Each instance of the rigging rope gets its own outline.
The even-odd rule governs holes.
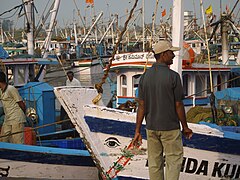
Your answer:
[[[114,47],[112,55],[110,59],[109,58],[109,63],[100,83],[96,84],[95,85],[96,90],[97,88],[98,94],[92,101],[94,104],[98,103],[98,102],[101,98],[101,96],[103,92],[102,86],[105,82],[108,76],[108,74],[110,70],[111,64],[112,66],[112,62],[117,51],[119,45],[122,39],[123,34],[124,34],[127,29],[128,24],[130,20],[131,19],[135,8],[136,8],[138,1],[139,0],[135,0],[134,6],[133,7],[130,12],[129,16],[124,25],[124,27],[122,31],[119,36],[118,41],[117,41],[115,46]]]
[[[208,59],[209,70],[210,84],[210,91],[211,93],[210,98],[210,102],[212,110],[213,119],[214,123],[217,117],[217,113],[216,108],[214,102],[215,97],[214,96],[213,83],[212,72],[210,60],[210,53],[207,35],[207,31],[205,22],[204,13],[203,6],[203,2],[204,1],[200,0],[200,4],[202,12],[203,26],[204,27],[205,41],[207,49]]]
[[[34,0],[31,0],[27,1],[19,5],[14,7],[9,10],[5,11],[2,13],[0,15],[1,16],[7,13],[13,11],[11,10],[17,9],[28,3],[33,1]],[[14,14],[15,14],[15,13],[14,12]]]
[[[16,134],[30,131],[34,130],[34,131],[38,129],[54,125],[69,121],[70,121],[70,119],[67,119],[63,120],[56,122],[48,124],[42,125],[43,126],[38,126],[34,128],[32,127],[28,129],[23,131],[13,132],[13,133],[0,136],[0,139],[4,137],[5,137]]]

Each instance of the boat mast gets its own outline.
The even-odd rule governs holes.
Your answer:
[[[45,40],[42,49],[43,47],[44,51],[43,58],[47,58],[48,54],[49,47],[51,40],[52,35],[54,27],[56,24],[56,19],[59,7],[60,1],[61,0],[55,0],[54,2],[54,6],[52,10],[51,11],[52,15],[51,16],[50,23],[49,27],[47,31],[47,36]],[[40,68],[40,69],[38,73],[35,78],[36,81],[43,81],[44,76],[46,72],[45,67],[44,69],[45,65],[42,65]]]
[[[55,0],[53,9],[51,11],[52,15],[51,16],[50,23],[49,27],[47,31],[47,36],[45,40],[44,45],[43,47],[45,51],[43,57],[44,58],[46,58],[48,56],[48,52],[47,54],[51,40],[52,35],[54,26],[56,25],[56,19],[59,7],[60,1],[61,0]]]
[[[176,47],[180,47],[182,48],[183,40],[183,2],[182,0],[173,0],[173,4],[172,19],[172,45]],[[180,51],[176,51],[175,53],[175,57],[173,61],[173,64],[169,67],[173,70],[179,73],[181,78],[182,76],[182,49]]]
[[[145,0],[142,0],[142,20],[143,32],[142,37],[143,35],[143,52],[145,52]]]
[[[156,3],[154,13],[152,17],[152,31],[151,35],[150,48],[152,46],[152,42],[154,42],[153,39],[155,36],[155,23],[156,17],[158,6],[159,0],[156,0]]]
[[[25,10],[27,25],[26,23],[27,29],[27,42],[28,54],[30,55],[34,55],[34,26],[33,5],[33,0],[31,1],[27,0],[23,0],[24,6],[25,6]]]
[[[2,42],[1,40],[2,44],[4,43],[4,39],[3,26],[3,21],[1,19],[1,38]]]
[[[74,29],[74,36],[75,42],[75,46],[78,46],[78,42],[77,33],[77,27],[75,17],[73,21]]]
[[[85,36],[81,43],[82,46],[83,44],[86,40],[90,34],[93,28],[97,23],[99,21],[103,14],[103,12],[100,12],[100,13],[90,28],[88,32]]]
[[[226,64],[228,61],[228,54],[229,56],[228,49],[228,30],[227,25],[225,21],[220,22],[222,23],[221,29],[222,33],[222,64],[225,65],[226,65]],[[222,17],[220,18],[226,18],[223,16],[227,16],[227,14],[223,13],[225,14],[221,14]]]

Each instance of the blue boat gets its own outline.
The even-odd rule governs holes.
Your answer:
[[[11,177],[34,178],[59,179],[98,179],[98,170],[84,144],[80,138],[74,127],[70,129],[61,130],[61,120],[56,121],[60,114],[56,109],[55,105],[56,101],[52,86],[45,82],[29,82],[30,76],[30,68],[35,69],[36,66],[58,63],[56,59],[49,59],[29,57],[25,58],[17,58],[11,59],[6,56],[2,57],[1,61],[9,78],[9,82],[18,88],[19,92],[25,103],[27,109],[26,113],[27,119],[24,135],[25,144],[15,144],[0,142],[0,177]]]

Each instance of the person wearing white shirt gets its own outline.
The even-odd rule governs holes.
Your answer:
[[[72,71],[68,71],[67,74],[66,86],[81,86],[81,84],[79,80],[75,78],[74,77],[74,73]],[[69,129],[73,128],[74,127],[72,123],[70,122],[72,121],[65,121],[67,122],[63,122],[61,125],[62,130]],[[66,112],[62,106],[61,105],[60,115],[60,119],[63,120],[69,119],[69,118]]]
[[[72,71],[68,71],[67,74],[68,78],[66,82],[66,86],[81,86],[81,84],[79,80],[75,78],[74,77],[74,73]]]

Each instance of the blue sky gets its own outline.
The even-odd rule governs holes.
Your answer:
[[[70,25],[73,19],[73,13],[77,19],[80,23],[80,18],[77,14],[77,10],[78,7],[82,16],[86,16],[88,21],[90,18],[90,14],[99,14],[102,10],[104,13],[103,18],[108,18],[113,14],[118,14],[120,18],[120,22],[123,23],[125,22],[125,17],[127,9],[130,10],[134,4],[135,0],[94,0],[94,8],[87,8],[87,5],[84,0],[75,0],[77,7],[75,5],[74,0],[61,0],[60,8],[57,19],[58,21],[58,26],[62,27],[65,25]],[[203,6],[205,10],[211,3],[214,12],[218,17],[220,13],[220,2],[222,2],[222,7],[225,11],[226,5],[231,8],[232,8],[237,0],[203,0]],[[183,0],[184,6],[184,10],[195,11],[198,19],[200,19],[200,15],[201,11],[200,6],[200,0]],[[159,24],[161,16],[161,11],[166,8],[167,14],[163,20],[169,16],[169,10],[172,6],[173,0],[159,0],[156,23]],[[150,23],[153,12],[154,12],[156,0],[145,0],[145,22]],[[10,9],[22,3],[22,0],[1,0],[0,13]],[[45,7],[49,0],[35,0],[35,5],[37,9],[38,13],[36,16],[36,20],[40,17]],[[16,23],[15,26],[19,27],[23,27],[23,18],[18,19],[14,15],[11,19]],[[0,17],[3,18],[11,16],[15,12],[13,11]],[[136,9],[140,9],[142,5],[142,0],[139,0],[138,5]],[[239,2],[234,14],[237,14],[237,12],[240,8],[240,2]],[[238,17],[239,19],[240,14],[239,12]],[[51,3],[54,0],[50,0]]]

